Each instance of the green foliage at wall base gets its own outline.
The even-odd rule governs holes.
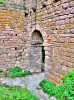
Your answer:
[[[4,4],[6,4],[6,0],[0,0],[0,4],[6,5]]]
[[[0,85],[0,100],[38,100],[38,98],[34,95],[33,95],[31,91],[30,93],[27,89],[18,87],[14,87],[4,86]]]
[[[63,84],[59,85],[57,85],[57,86],[52,83],[52,82],[45,80],[43,80],[40,84],[40,85],[42,88],[44,92],[45,92],[50,96],[48,97],[53,96],[54,96],[58,99],[56,100],[74,100],[74,71],[72,71],[72,72],[67,74],[64,78],[63,80]]]

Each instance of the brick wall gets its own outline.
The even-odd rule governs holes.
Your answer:
[[[11,7],[10,3],[13,3],[11,2],[8,3],[10,4],[5,7],[1,5],[0,6],[0,69],[3,69],[9,67],[15,66],[17,65],[23,68],[28,68],[32,69],[30,65],[30,58],[32,53],[31,49],[32,33],[36,30],[37,30],[41,33],[43,40],[43,44],[45,51],[45,63],[46,79],[48,79],[54,81],[57,85],[57,83],[61,83],[64,76],[68,72],[73,70],[74,68],[74,1],[72,0],[58,0],[58,2],[54,2],[54,0],[47,0],[46,5],[47,5],[46,7],[42,7],[42,0],[40,3],[39,0],[38,0],[37,4],[37,8],[36,12],[32,12],[34,11],[30,8],[34,5],[32,5],[32,1],[28,0],[25,2],[27,3],[27,7],[29,10],[29,15],[25,17],[24,16],[24,11],[21,7],[20,9],[21,6],[17,7],[13,6]],[[13,0],[15,1],[14,4],[16,4],[16,1],[17,0]],[[20,1],[20,0],[17,3],[18,5]],[[38,53],[38,49],[37,50],[37,51],[36,55]],[[36,62],[31,61],[33,62],[32,64]]]
[[[44,44],[45,52],[45,68],[48,74],[46,76],[47,79],[51,79],[52,80],[56,83],[61,83],[64,76],[68,72],[73,70],[74,68],[74,1],[72,0],[59,0],[58,2],[54,2],[54,0],[47,0],[46,4],[48,5],[44,8],[43,9],[42,5],[40,1],[37,5],[37,9],[36,12],[32,12],[30,16],[30,13],[27,18],[28,26],[28,30],[29,36],[31,36],[33,31],[35,30],[39,30],[41,33],[43,37],[44,41],[43,46]],[[26,0],[28,8],[30,8],[33,6],[27,1]],[[51,40],[50,41],[50,42],[47,41]]]
[[[19,9],[15,9],[11,7],[10,8],[6,6],[5,8],[3,5],[0,5],[0,69],[2,69],[15,66],[19,66],[23,68],[27,68],[29,63],[28,62],[27,45],[26,46],[27,41],[25,40],[28,40],[27,37],[28,39],[27,34],[27,29],[25,28],[26,22],[25,24],[24,11]]]

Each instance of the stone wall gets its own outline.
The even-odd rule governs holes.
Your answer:
[[[39,2],[39,0],[38,0],[36,8],[37,9],[35,13],[31,8],[33,7],[33,5],[32,0],[26,0],[27,7],[29,12],[28,11],[28,16],[24,16],[24,10],[23,10],[21,5],[18,4],[22,1],[18,0],[17,4],[16,1],[16,0],[7,0],[8,1],[6,6],[0,4],[0,69],[3,69],[9,67],[15,66],[17,65],[23,68],[30,68],[31,71],[32,67],[30,65],[31,59],[31,55],[35,49],[31,50],[31,45],[32,47],[31,41],[33,40],[32,36],[35,30],[38,30],[42,36],[43,40],[43,43],[40,45],[43,45],[45,50],[45,63],[46,79],[48,79],[54,81],[57,85],[57,83],[61,83],[64,76],[68,72],[73,70],[74,68],[74,1],[72,0],[56,0],[56,2],[53,1],[55,0],[47,0],[46,3],[46,7],[43,7],[42,5],[43,0]],[[41,53],[38,61],[38,59],[37,58],[38,64],[42,61],[40,60],[41,56]],[[39,52],[37,47],[36,57],[38,54],[39,56],[40,50]],[[32,63],[34,66],[36,60],[34,59],[35,61],[31,61],[34,63]],[[37,43],[37,40],[40,38],[36,38],[36,41]],[[12,5],[13,1],[14,1],[14,5]],[[34,34],[35,36],[36,37],[36,34]],[[35,69],[34,70],[36,73]],[[22,4],[23,6],[23,3]],[[35,54],[35,51],[34,52]],[[40,68],[41,70],[41,67]]]
[[[26,24],[24,15],[24,11],[19,9],[16,9],[11,7],[0,5],[0,69],[2,69],[15,66],[19,66],[23,68],[27,68],[29,63],[28,58],[29,60],[27,52],[28,48],[27,41],[28,40],[27,37],[28,39],[27,33]]]
[[[48,74],[47,74],[46,78],[53,81],[57,84],[57,83],[61,83],[64,76],[68,72],[72,71],[74,68],[74,1],[72,0],[57,0],[57,2],[54,2],[54,0],[47,0],[46,5],[46,7],[42,7],[42,3],[40,2],[38,2],[36,10],[36,12],[32,12],[32,13],[28,15],[27,20],[27,27],[29,35],[29,40],[31,40],[31,36],[33,31],[35,30],[39,30],[41,33],[43,37],[44,41],[43,46],[44,44],[45,52],[45,68]],[[29,4],[29,0],[27,0],[27,6],[30,10],[32,6],[32,4]]]
[[[6,3],[11,4],[17,4],[15,5],[19,4],[17,5],[23,5],[23,0],[6,0]]]

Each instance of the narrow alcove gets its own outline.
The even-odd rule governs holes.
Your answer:
[[[41,31],[35,30],[32,34],[31,47],[31,54],[30,61],[31,67],[33,67],[35,72],[38,72],[36,71],[40,72],[44,72],[44,68],[45,58],[45,52],[43,44],[43,38],[41,33],[39,32]]]

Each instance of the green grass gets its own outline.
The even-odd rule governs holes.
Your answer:
[[[8,77],[14,78],[19,77],[24,77],[29,75],[33,75],[32,74],[30,71],[22,70],[20,67],[16,66],[9,69],[5,69],[7,70],[3,72],[4,71],[0,70],[0,75],[2,73],[3,76]],[[2,77],[2,76],[1,75],[1,77]]]
[[[7,77],[15,78],[18,77],[24,77],[28,75],[31,75],[31,72],[27,71],[21,69],[20,67],[16,66],[17,67],[12,67],[12,68],[5,70],[9,72],[9,74],[7,74]]]
[[[0,0],[0,4],[4,4],[5,5],[6,4],[6,0]]]
[[[3,70],[0,70],[0,73],[3,73]]]
[[[55,84],[46,80],[43,80],[40,84],[40,85],[46,94],[47,92],[51,97],[53,94],[54,93],[50,91],[54,91]]]
[[[18,87],[14,87],[4,86],[0,85],[0,100],[38,100],[38,98],[34,95],[33,95],[31,91],[30,93],[27,89]]]
[[[67,74],[64,78],[63,80],[63,84],[59,85],[56,86],[55,84],[49,81],[45,80],[43,80],[40,84],[41,88],[42,86],[43,91],[49,95],[49,97],[54,96],[58,99],[56,100],[74,100],[74,71],[72,71],[72,72]]]
[[[7,69],[5,70],[13,73],[20,72],[23,70],[19,67],[17,66],[16,66],[9,69]]]
[[[11,72],[9,76],[13,78],[20,77],[24,77],[30,75],[31,75],[31,73],[27,71],[22,71],[20,72],[12,73]]]

